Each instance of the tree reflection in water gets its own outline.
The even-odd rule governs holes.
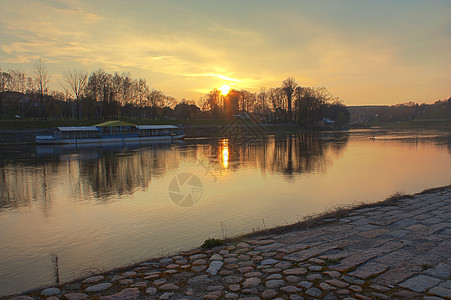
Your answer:
[[[167,171],[177,169],[181,161],[192,163],[206,156],[209,166],[216,171],[226,170],[235,171],[243,167],[257,168],[263,173],[267,172],[281,174],[290,179],[297,174],[324,171],[334,157],[326,154],[330,148],[334,154],[340,153],[347,144],[348,134],[335,134],[331,136],[315,134],[292,135],[267,136],[257,141],[246,144],[234,143],[226,139],[189,141],[184,145],[159,144],[145,147],[128,148],[118,147],[114,149],[94,147],[79,148],[71,147],[35,148],[34,152],[0,162],[0,210],[29,207],[36,202],[44,213],[48,212],[55,197],[61,197],[60,185],[69,190],[70,197],[75,201],[92,200],[103,203],[119,199],[123,195],[133,194],[138,189],[146,190],[151,189],[152,178],[164,177]]]

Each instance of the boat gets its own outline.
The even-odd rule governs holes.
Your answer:
[[[116,121],[108,121],[92,126],[58,127],[50,133],[36,135],[35,141],[39,144],[75,144],[98,143],[126,143],[131,142],[135,143],[151,141],[171,141],[181,139],[185,137],[183,130],[179,127],[174,125],[138,125],[118,120]]]

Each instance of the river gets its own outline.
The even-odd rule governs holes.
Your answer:
[[[409,131],[355,130],[346,132],[308,134],[262,135],[242,139],[192,139],[177,143],[162,143],[142,145],[90,146],[4,146],[0,148],[0,295],[8,295],[55,282],[51,254],[58,255],[60,279],[64,281],[140,261],[152,257],[170,254],[198,246],[208,237],[221,238],[294,222],[308,216],[341,206],[379,201],[395,193],[416,193],[428,188],[451,184],[451,134],[435,131]]]

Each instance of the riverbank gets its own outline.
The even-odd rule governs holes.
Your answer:
[[[228,240],[223,245],[208,249],[198,248],[167,257],[153,259],[131,266],[52,287],[39,289],[9,298],[18,300],[33,299],[227,299],[249,298],[256,299],[296,299],[313,298],[336,299],[387,299],[398,298],[421,299],[449,299],[451,295],[451,240],[451,186],[429,190],[412,196],[398,196],[379,203],[360,206],[353,209],[344,209],[310,219],[294,225],[281,227]]]
[[[47,128],[29,129],[7,129],[0,130],[0,144],[6,145],[27,144],[35,144],[35,139],[37,134],[51,134],[52,127]],[[268,124],[263,127],[255,124],[241,124],[242,130],[240,134],[253,136],[260,135],[286,133],[303,133],[317,131],[321,131],[317,129],[303,128],[298,126],[286,124]],[[185,125],[181,125],[186,135],[186,138],[213,137],[219,137],[224,136],[227,129],[227,125],[191,125],[187,124]]]

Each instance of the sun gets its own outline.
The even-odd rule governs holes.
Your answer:
[[[230,86],[228,85],[223,85],[219,90],[221,91],[222,95],[227,95],[230,89]]]

